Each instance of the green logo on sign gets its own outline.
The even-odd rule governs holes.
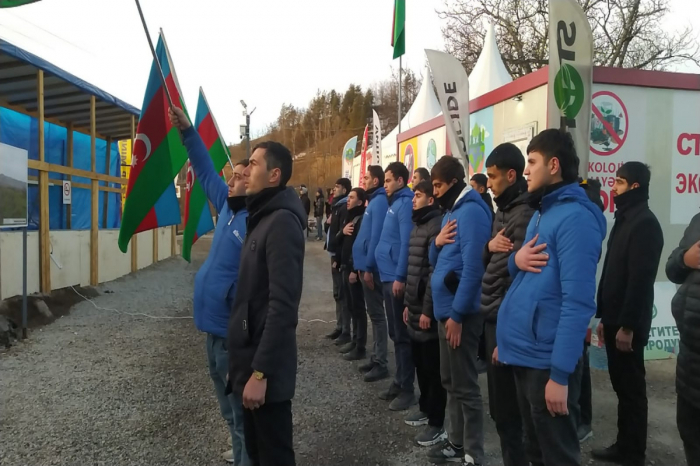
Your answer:
[[[657,308],[654,304],[653,307],[653,309],[652,320],[656,318],[657,316]]]
[[[554,80],[554,96],[557,106],[568,120],[573,120],[581,110],[584,102],[584,88],[583,81],[579,73],[573,66],[563,63]]]
[[[354,159],[355,152],[352,148],[348,148],[345,153],[345,157],[347,161],[352,161],[353,157]]]

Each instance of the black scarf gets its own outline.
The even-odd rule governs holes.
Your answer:
[[[246,206],[246,196],[232,196],[227,198],[228,208],[234,213],[236,213],[242,209]]]
[[[351,222],[355,218],[363,215],[365,211],[365,207],[364,205],[360,205],[347,210],[347,219],[348,223]]]
[[[437,199],[439,204],[443,211],[451,210],[460,194],[466,186],[466,184],[462,179],[456,183],[441,197]]]
[[[527,181],[521,177],[512,185],[507,188],[500,196],[495,198],[495,202],[497,206],[499,211],[503,210],[511,203],[516,200],[519,196],[527,191]]]
[[[371,198],[372,194],[378,190],[380,188],[378,187],[373,187],[366,191],[366,195],[368,200]]]
[[[649,187],[640,187],[638,188],[632,189],[622,194],[613,197],[613,202],[614,202],[618,212],[623,212],[628,209],[639,204],[648,202],[649,196]]]
[[[542,199],[549,194],[569,184],[572,184],[572,182],[562,181],[561,182],[555,183],[551,185],[546,186],[540,189],[534,193],[530,201],[530,206],[537,210],[541,210]]]
[[[425,223],[428,219],[430,213],[437,211],[437,207],[434,203],[433,205],[429,205],[416,210],[413,210],[412,215],[412,221],[416,224],[421,224]]]
[[[276,195],[287,188],[284,186],[278,186],[266,188],[255,194],[251,195],[246,198],[246,203],[250,218],[253,216],[259,211]]]

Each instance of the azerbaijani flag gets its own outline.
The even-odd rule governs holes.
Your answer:
[[[187,160],[187,153],[178,130],[170,122],[168,114],[169,104],[157,64],[154,60],[151,70],[133,148],[132,167],[128,184],[118,243],[121,251],[126,252],[131,238],[134,234],[164,226],[179,224],[181,220],[179,206],[174,183],[174,179]],[[187,113],[165,38],[161,30],[156,51],[168,89],[174,105],[179,105]]]
[[[0,0],[0,8],[9,8],[16,7],[32,3],[38,2],[40,0]]]
[[[392,39],[391,44],[393,48],[393,58],[395,59],[401,56],[405,53],[405,15],[406,7],[405,0],[395,0],[392,33]]]
[[[191,246],[202,236],[215,228],[210,211],[207,196],[188,161],[187,182],[187,190],[185,202],[185,227],[182,246],[182,257],[189,262],[191,257]],[[221,172],[226,163],[230,160],[230,155],[221,135],[202,88],[200,88],[196,117],[194,126],[208,151],[214,165],[216,172]]]

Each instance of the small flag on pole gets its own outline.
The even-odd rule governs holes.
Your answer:
[[[393,58],[395,59],[401,57],[405,52],[405,0],[395,0],[394,11],[392,34],[392,40],[391,44],[393,48]]]

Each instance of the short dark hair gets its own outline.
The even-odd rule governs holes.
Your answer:
[[[350,180],[347,178],[340,178],[336,181],[336,185],[340,185],[345,189],[346,193],[349,193],[352,188],[352,184]]]
[[[355,192],[358,198],[358,199],[364,203],[367,199],[366,191],[362,188],[357,187],[359,188],[354,188],[349,192]]]
[[[427,169],[423,167],[420,167],[416,169],[415,168],[414,173],[418,173],[422,181],[423,180],[430,180],[430,173]]]
[[[385,174],[384,171],[381,166],[377,165],[370,165],[367,169],[369,173],[372,178],[377,178],[379,182],[379,187],[383,186],[385,178]]]
[[[541,153],[547,162],[556,157],[559,161],[562,179],[566,182],[573,182],[578,179],[579,159],[577,155],[572,135],[568,132],[560,129],[546,129],[541,132],[531,140],[527,148],[527,155],[535,151]]]
[[[249,160],[250,159],[246,158],[235,163],[234,167],[240,165],[245,166],[243,167],[248,167],[249,165]]]
[[[472,176],[471,180],[475,182],[480,186],[486,188],[487,186],[488,179],[487,179],[486,175],[485,175],[481,173],[477,173]]]
[[[409,174],[407,167],[403,163],[399,162],[391,162],[385,170],[385,173],[391,171],[393,175],[396,179],[402,178],[405,186],[408,182],[408,178]]]
[[[515,170],[517,178],[522,178],[525,166],[525,159],[522,153],[518,147],[511,143],[502,143],[495,148],[488,157],[485,163],[485,167],[495,167],[499,170],[504,171]]]
[[[450,156],[442,156],[431,169],[431,179],[449,183],[454,179],[462,182],[465,178],[465,172],[464,168],[457,158]]]
[[[276,168],[280,169],[281,174],[280,181],[280,186],[284,187],[292,176],[293,160],[291,153],[287,147],[280,143],[273,141],[266,141],[257,144],[253,149],[253,152],[258,149],[265,149],[264,157],[266,162],[267,170],[269,171]]]
[[[416,192],[420,192],[430,197],[434,197],[434,192],[433,187],[430,181],[428,180],[422,180],[414,186],[413,191]]]
[[[617,170],[617,176],[627,181],[628,184],[638,183],[642,187],[649,187],[651,176],[650,167],[642,162],[634,161],[623,163],[623,165]]]

